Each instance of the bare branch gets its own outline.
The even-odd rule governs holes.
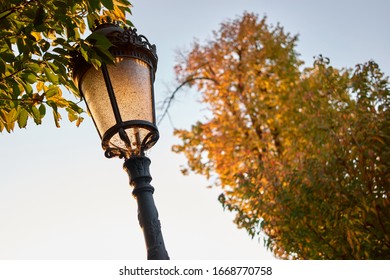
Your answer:
[[[206,77],[193,77],[189,78],[183,82],[172,92],[170,96],[163,101],[163,108],[165,105],[165,108],[163,113],[161,116],[160,120],[158,121],[158,125],[159,125],[168,113],[168,111],[177,93],[181,88],[190,83],[197,80],[208,80],[218,84],[218,81],[212,78]]]

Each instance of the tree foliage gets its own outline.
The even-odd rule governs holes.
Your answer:
[[[111,58],[107,50],[111,45],[103,38],[95,38],[81,39],[87,25],[91,28],[96,20],[103,16],[109,16],[113,19],[132,24],[124,18],[130,11],[130,3],[126,0],[9,0],[5,1],[0,0],[0,132],[4,130],[11,132],[15,127],[16,122],[20,128],[26,127],[28,119],[32,118],[36,124],[40,124],[46,113],[46,107],[51,108],[56,126],[59,127],[60,113],[58,108],[65,108],[70,121],[75,121],[78,126],[83,119],[80,115],[83,111],[76,103],[64,97],[60,86],[64,86],[74,97],[79,98],[78,91],[70,77],[68,68],[71,63],[71,54],[74,50],[81,52],[86,60],[98,67],[103,59],[109,62]]]
[[[198,122],[189,130],[179,129],[174,132],[182,140],[182,144],[172,147],[175,152],[184,153],[188,160],[188,168],[193,172],[207,176],[214,185],[223,189],[219,199],[225,208],[236,213],[235,223],[241,228],[245,228],[252,237],[266,233],[265,243],[278,258],[317,259],[390,259],[390,213],[389,202],[390,168],[389,82],[374,61],[358,65],[353,69],[336,69],[329,64],[329,60],[321,56],[316,59],[314,65],[303,69],[303,64],[295,50],[298,37],[287,34],[280,25],[272,26],[268,25],[265,18],[259,19],[257,15],[245,13],[242,17],[222,23],[219,31],[214,33],[213,39],[202,45],[196,42],[188,53],[180,58],[175,68],[179,84],[196,87],[201,94],[201,101],[208,105],[211,115],[203,121]]]

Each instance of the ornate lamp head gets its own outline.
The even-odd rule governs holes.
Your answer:
[[[101,69],[97,70],[90,64],[85,61],[81,55],[77,56],[73,68],[73,78],[86,102],[102,141],[102,146],[107,157],[123,157],[128,158],[133,155],[141,155],[158,141],[159,135],[156,123],[153,85],[156,71],[158,58],[156,52],[156,46],[149,43],[145,36],[137,34],[137,30],[133,28],[123,28],[109,20],[98,25],[91,34],[99,34],[105,36],[113,45],[109,50],[114,58],[114,65],[108,65],[102,63]]]

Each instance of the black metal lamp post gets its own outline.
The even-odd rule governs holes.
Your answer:
[[[102,146],[108,158],[117,157],[125,159],[124,168],[130,177],[130,184],[134,187],[133,192],[138,204],[138,217],[140,225],[144,233],[148,259],[169,259],[164,243],[157,211],[153,197],[154,188],[150,185],[151,179],[149,170],[150,160],[143,154],[157,142],[159,135],[156,125],[153,86],[157,64],[156,46],[149,43],[144,35],[138,35],[136,29],[120,27],[117,23],[113,23],[109,20],[98,25],[93,32],[105,36],[113,45],[109,50],[115,59],[115,65],[102,64],[99,72],[93,66],[85,61],[80,54],[75,56],[73,68],[73,77],[86,103],[102,141]]]

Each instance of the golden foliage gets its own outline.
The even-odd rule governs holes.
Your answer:
[[[390,141],[389,120],[389,90],[388,81],[374,62],[358,65],[355,70],[337,69],[329,65],[329,60],[320,56],[311,68],[301,69],[302,62],[295,51],[297,37],[284,32],[281,26],[270,27],[266,22],[266,18],[260,19],[255,14],[245,13],[241,18],[223,23],[219,31],[214,33],[214,38],[203,45],[196,42],[189,53],[180,58],[175,69],[179,83],[194,86],[202,93],[202,102],[207,103],[213,116],[206,121],[197,123],[189,130],[176,130],[175,134],[182,140],[182,144],[173,147],[174,151],[185,153],[190,170],[208,177],[214,185],[223,189],[219,201],[228,209],[237,213],[235,222],[252,236],[258,235],[261,231],[265,233],[267,245],[279,258],[317,259],[358,259],[390,257],[389,186]]]

